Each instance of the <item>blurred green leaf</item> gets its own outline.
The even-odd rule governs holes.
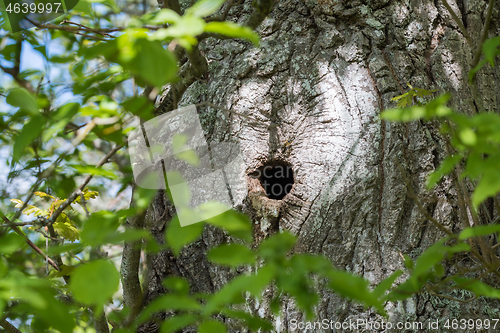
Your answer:
[[[451,156],[447,156],[441,164],[438,169],[437,169],[428,176],[427,183],[427,189],[431,189],[440,181],[443,176],[448,174],[453,171],[457,163],[464,157],[460,154],[456,154]]]
[[[68,166],[74,169],[80,173],[81,174],[90,174],[95,175],[102,176],[109,179],[117,179],[117,175],[110,171],[106,170],[101,167],[96,167],[92,165],[84,165],[72,164],[68,164]]]
[[[273,260],[283,258],[294,245],[296,240],[296,237],[287,231],[280,233],[275,235],[263,241],[259,247],[258,252],[260,256],[266,260]]]
[[[242,214],[219,202],[208,202],[199,206],[198,210],[203,219],[210,224],[224,229],[232,236],[251,242],[253,238],[252,227],[252,223],[246,215]]]
[[[181,249],[186,245],[193,242],[200,237],[203,231],[204,223],[197,223],[181,227],[178,216],[176,214],[169,223],[166,230],[166,239],[167,243],[173,250],[174,254],[178,255]]]
[[[471,291],[479,297],[482,296],[493,298],[500,299],[500,289],[495,288],[483,282],[476,279],[473,279],[461,277],[454,277],[453,279],[457,284],[458,287]]]
[[[484,174],[477,185],[475,189],[472,197],[472,201],[475,207],[479,207],[480,203],[488,198],[493,196],[500,192],[500,172],[489,172]]]
[[[462,240],[468,239],[474,237],[486,235],[495,233],[500,232],[500,224],[496,224],[492,225],[484,225],[472,227],[467,228],[462,231],[459,236],[459,239]]]
[[[194,324],[198,319],[197,315],[189,314],[185,314],[181,315],[177,315],[173,317],[166,319],[162,324],[160,330],[161,333],[172,333],[177,332],[188,326]]]
[[[364,305],[370,307],[374,307],[381,313],[385,313],[383,305],[378,299],[378,294],[372,293],[369,287],[369,281],[362,277],[347,272],[332,270],[329,275],[329,282],[328,286],[342,296],[359,302]]]
[[[201,0],[197,2],[191,7],[186,10],[186,15],[191,15],[202,18],[210,15],[216,12],[226,1],[227,0]]]
[[[190,287],[189,288],[189,283],[183,278],[175,276],[174,276],[166,278],[163,282],[163,285],[171,291],[171,292],[183,295],[187,295],[189,291]]]
[[[245,264],[251,264],[255,263],[255,253],[243,245],[237,244],[224,244],[210,250],[208,257],[211,261],[221,265],[225,265],[235,267]]]
[[[23,152],[25,148],[37,138],[41,133],[45,125],[45,120],[42,116],[38,116],[29,120],[29,122],[23,126],[22,130],[16,138],[13,147],[13,161],[18,162],[21,157]]]
[[[201,306],[198,302],[191,297],[187,295],[171,294],[166,294],[158,297],[153,300],[146,306],[137,319],[137,323],[142,323],[148,320],[152,314],[160,311],[171,310],[200,310]]]
[[[224,35],[229,37],[236,38],[240,38],[248,40],[252,42],[255,46],[259,46],[259,41],[260,39],[258,34],[250,28],[245,26],[242,26],[233,22],[227,21],[225,22],[210,22],[205,25],[204,30],[206,32],[216,33]]]
[[[16,251],[21,250],[26,244],[24,237],[21,236],[16,233],[6,233],[8,234],[1,235],[0,238],[0,254],[5,255],[9,255],[15,252]]]
[[[492,38],[488,39],[483,43],[482,48],[485,58],[490,64],[493,68],[495,64],[495,58],[499,53],[500,55],[500,36],[499,36]]]
[[[30,114],[35,117],[40,116],[38,104],[36,100],[26,89],[22,88],[13,88],[9,93],[6,98],[6,102],[14,107],[18,107],[22,110]]]
[[[225,325],[218,321],[212,320],[207,320],[199,325],[198,332],[201,333],[226,333],[227,331]]]
[[[226,308],[222,309],[222,314],[225,316],[240,320],[242,320],[248,328],[252,331],[264,331],[264,332],[273,330],[273,325],[268,321],[264,319],[257,316],[253,316],[247,312],[241,311],[237,311]]]
[[[379,298],[388,290],[391,288],[397,278],[401,276],[404,273],[400,270],[397,270],[394,272],[388,277],[381,281],[373,291],[373,293],[374,297]]]
[[[78,267],[74,270],[69,283],[69,289],[77,301],[91,306],[95,306],[95,310],[98,315],[102,309],[102,306],[109,300],[118,289],[120,277],[118,272],[112,263],[106,260],[97,260]]]

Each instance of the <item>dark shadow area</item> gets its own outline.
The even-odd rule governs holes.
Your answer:
[[[258,169],[259,180],[266,193],[267,197],[271,199],[280,200],[284,198],[292,189],[294,182],[293,170],[290,164],[279,161],[269,161]]]

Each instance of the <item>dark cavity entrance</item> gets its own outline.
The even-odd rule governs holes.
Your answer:
[[[259,180],[269,199],[282,200],[291,190],[294,183],[294,179],[292,167],[288,163],[276,161],[268,162],[258,169]]]

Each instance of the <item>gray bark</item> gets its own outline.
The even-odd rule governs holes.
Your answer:
[[[206,101],[233,110],[232,114],[208,107],[198,109],[207,140],[218,142],[234,140],[240,143],[245,161],[249,192],[245,200],[236,203],[235,208],[248,214],[254,223],[256,239],[260,240],[279,230],[289,230],[299,237],[294,251],[324,254],[339,268],[363,275],[375,285],[397,269],[404,269],[400,253],[414,257],[444,235],[428,221],[410,197],[401,172],[396,166],[399,162],[428,213],[454,231],[461,230],[455,192],[450,179],[445,179],[434,192],[425,190],[425,178],[447,154],[435,124],[420,122],[399,124],[376,120],[381,110],[396,106],[390,99],[407,91],[406,82],[416,87],[449,92],[453,95],[450,105],[461,112],[472,114],[476,105],[466,81],[473,51],[440,1],[418,0],[390,1],[282,0],[258,29],[262,39],[260,48],[255,48],[245,41],[206,39],[198,46],[209,62],[207,75],[188,88],[178,106]],[[149,271],[145,302],[164,292],[161,282],[168,275],[182,275],[191,282],[194,291],[213,292],[223,286],[235,274],[211,264],[205,258],[206,250],[228,239],[223,232],[206,226],[202,239],[184,250],[177,259],[169,251],[148,257]],[[421,293],[407,301],[386,305],[392,321],[419,321],[480,318],[498,318],[500,303],[481,299],[465,304]],[[252,173],[269,160],[285,161],[293,167],[295,182],[292,192],[280,201],[268,199]],[[322,298],[317,307],[318,320],[342,321],[359,318],[381,320],[374,313],[322,290]],[[450,2],[474,41],[479,39],[487,2],[476,0],[454,1]],[[486,109],[498,112],[500,108],[500,73],[488,67],[481,71],[477,81],[481,101]],[[260,304],[249,302],[249,309],[273,319],[277,332],[299,332],[291,328],[291,319],[304,320],[291,301],[285,300],[280,318],[273,318],[267,302],[272,296],[268,294]],[[147,215],[146,224],[158,240],[162,240],[165,227],[174,211],[161,191]],[[251,11],[251,1],[230,10],[230,17],[243,23]],[[489,36],[500,35],[500,7],[497,1]],[[283,145],[289,138],[294,141],[284,150]]]

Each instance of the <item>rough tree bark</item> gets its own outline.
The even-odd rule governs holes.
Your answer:
[[[245,200],[236,204],[235,208],[251,216],[258,241],[279,230],[288,230],[299,236],[295,252],[322,253],[338,267],[362,275],[375,284],[403,266],[400,252],[414,257],[444,235],[425,218],[408,193],[404,178],[408,179],[428,213],[454,231],[461,230],[456,201],[456,191],[448,178],[434,192],[425,191],[425,177],[435,169],[447,152],[434,124],[419,122],[399,124],[376,120],[382,110],[394,106],[390,99],[407,91],[406,82],[420,88],[452,93],[451,107],[470,115],[481,102],[487,110],[500,111],[500,73],[489,68],[482,70],[477,81],[480,101],[475,100],[467,84],[467,76],[474,51],[440,0],[353,0],[280,0],[257,30],[262,38],[261,47],[255,48],[245,41],[208,38],[200,42],[199,49],[208,62],[207,74],[192,83],[178,102],[179,106],[206,101],[230,109],[231,113],[209,107],[197,108],[207,140],[217,142],[235,140],[240,143],[245,160],[249,192]],[[210,264],[204,256],[208,248],[228,239],[221,231],[206,227],[202,239],[184,250],[178,259],[168,252],[149,256],[145,303],[164,291],[161,282],[168,275],[182,275],[190,281],[194,291],[212,292],[225,284],[232,276],[229,271]],[[407,301],[386,306],[393,321],[425,321],[459,318],[498,318],[500,303],[481,299],[465,304],[427,294],[422,294]],[[291,192],[281,201],[268,199],[252,173],[267,161],[282,161],[292,165],[295,183]],[[317,308],[318,318],[339,321],[361,318],[377,320],[376,315],[329,292],[322,292],[322,298]],[[474,44],[479,38],[488,2],[481,0],[447,0],[451,7],[462,21]],[[248,303],[248,309],[274,320],[276,332],[296,332],[289,326],[292,319],[303,320],[291,301],[285,300],[280,318],[273,318],[267,302],[272,296],[267,294],[262,303]],[[164,229],[174,212],[161,191],[147,213],[146,226],[162,242]],[[229,17],[243,23],[252,11],[251,0],[230,9]],[[500,5],[496,2],[489,36],[500,35]],[[290,146],[283,150],[283,143],[293,138]],[[142,330],[156,330],[153,325]]]

